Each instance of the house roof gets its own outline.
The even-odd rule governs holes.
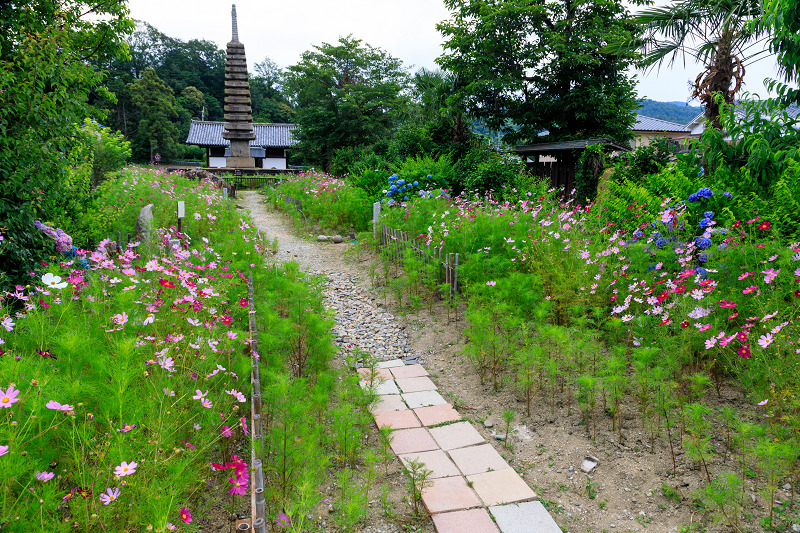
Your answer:
[[[705,116],[704,112],[701,112],[686,125],[687,129],[697,129],[700,133],[705,129],[704,126]],[[791,104],[779,110],[786,113],[791,117],[796,119],[800,118],[800,106],[795,104]],[[735,107],[735,110],[738,116],[742,118],[744,117],[744,113],[739,107]],[[733,104],[735,105],[740,102],[737,101]]]
[[[594,138],[592,139],[566,141],[516,146],[513,151],[522,154],[542,154],[572,150],[580,150],[586,148],[586,146],[600,144],[605,145],[609,145],[612,149],[629,151],[631,147],[622,146],[615,144],[611,138]]]
[[[687,132],[689,131],[686,125],[676,123],[660,119],[637,114],[633,130],[636,131],[649,131],[672,132]]]
[[[284,123],[252,123],[253,128],[256,138],[248,142],[251,147],[260,147],[287,148],[295,145],[297,141],[293,136],[293,131],[300,127],[296,124]],[[215,147],[230,146],[230,141],[222,137],[225,122],[199,121],[192,119],[186,144]]]

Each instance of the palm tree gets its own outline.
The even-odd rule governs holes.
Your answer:
[[[759,23],[762,13],[761,0],[678,0],[670,5],[650,8],[633,16],[641,31],[639,36],[627,41],[616,43],[608,47],[609,52],[629,52],[637,48],[642,54],[637,66],[645,70],[655,67],[659,68],[666,62],[671,67],[679,57],[685,62],[686,55],[706,66],[694,81],[692,97],[699,99],[705,108],[705,115],[717,129],[721,128],[719,121],[719,107],[714,102],[715,94],[720,94],[726,103],[731,104],[742,87],[746,67],[768,51],[761,44],[767,34]]]

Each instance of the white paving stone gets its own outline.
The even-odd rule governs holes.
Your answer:
[[[407,393],[401,395],[404,400],[410,409],[429,406],[446,404],[448,402],[436,391],[419,391],[421,392]]]
[[[502,533],[562,533],[562,530],[539,501],[501,505],[488,507]]]
[[[406,364],[402,360],[398,359],[394,359],[386,361],[378,362],[377,365],[378,368],[391,368],[403,366]]]

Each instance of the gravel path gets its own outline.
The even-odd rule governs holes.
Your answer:
[[[286,219],[280,212],[269,210],[258,193],[251,191],[239,191],[238,195],[239,205],[249,210],[256,226],[264,237],[270,242],[277,238],[278,248],[276,259],[281,262],[296,261],[304,271],[325,276],[327,280],[324,294],[326,307],[335,310],[335,326],[336,342],[346,352],[356,348],[370,352],[379,360],[414,357],[405,326],[397,322],[392,314],[383,309],[383,305],[367,288],[368,282],[359,277],[364,269],[343,259],[347,251],[354,245],[350,243],[335,244],[313,240],[313,235],[302,237],[290,229]]]

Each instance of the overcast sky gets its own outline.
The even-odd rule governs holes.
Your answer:
[[[283,68],[297,63],[302,53],[323,42],[332,43],[349,34],[402,60],[406,67],[412,67],[412,72],[421,67],[436,69],[435,59],[442,54],[442,37],[436,30],[437,23],[450,17],[441,0],[349,0],[342,2],[327,0],[297,0],[287,1],[237,0],[237,10],[240,41],[244,43],[249,66],[268,57]],[[202,39],[215,42],[222,50],[231,38],[231,2],[206,0],[196,0],[190,3],[161,0],[128,0],[132,17],[149,23],[168,36],[183,40]],[[701,69],[698,65],[688,63],[686,69],[677,64],[672,68],[666,67],[646,73],[637,71],[639,97],[663,101],[686,101],[690,95],[689,82],[694,80]],[[775,60],[771,57],[748,67],[745,79],[745,90],[767,96],[761,80],[776,75]]]

